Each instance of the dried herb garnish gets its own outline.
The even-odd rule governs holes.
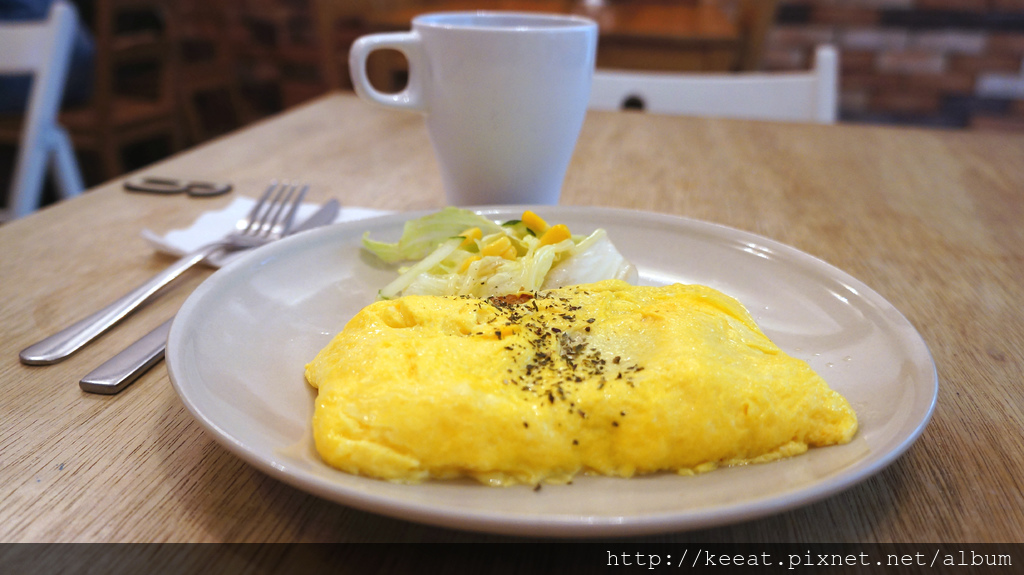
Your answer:
[[[581,386],[593,385],[600,391],[610,382],[623,382],[634,387],[633,375],[643,370],[643,366],[632,364],[626,365],[626,360],[618,354],[609,361],[601,357],[601,351],[590,344],[590,338],[600,323],[580,305],[574,304],[571,298],[554,296],[549,292],[533,292],[486,298],[478,304],[478,313],[486,313],[489,317],[479,319],[483,323],[492,324],[496,322],[507,328],[492,331],[497,340],[514,341],[502,347],[520,365],[519,369],[508,368],[509,377],[504,380],[506,384],[513,385],[526,395],[525,400],[534,397],[543,405],[550,406],[563,401],[569,404],[569,412],[575,411],[584,419],[587,413],[578,408],[574,398]],[[513,340],[507,336],[518,331],[523,337]],[[587,296],[587,292],[580,290],[579,295]],[[586,319],[577,319],[582,313]]]

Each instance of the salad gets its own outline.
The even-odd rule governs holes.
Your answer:
[[[551,225],[532,211],[524,211],[521,219],[500,223],[468,210],[449,207],[438,212],[406,223],[399,242],[390,243],[372,240],[364,233],[363,246],[386,263],[415,262],[399,268],[399,277],[379,291],[379,298],[386,299],[407,295],[466,295],[486,297],[541,290],[618,278],[636,284],[638,271],[617,250],[602,228],[587,235],[573,234],[564,223]]]

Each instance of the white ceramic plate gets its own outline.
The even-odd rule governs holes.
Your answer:
[[[850,401],[859,416],[860,431],[848,445],[814,449],[802,456],[771,463],[724,469],[693,477],[662,474],[626,479],[583,477],[566,486],[492,488],[468,480],[402,485],[344,474],[322,463],[313,446],[310,421],[316,392],[304,382],[303,367],[396,273],[359,248],[361,235],[368,230],[375,239],[398,240],[404,221],[424,214],[402,214],[326,227],[271,244],[216,272],[193,293],[179,312],[170,333],[166,358],[174,386],[189,411],[222,445],[267,474],[313,494],[363,510],[446,527],[531,536],[592,536],[629,535],[703,528],[765,516],[822,499],[877,473],[904,452],[923,430],[933,411],[938,385],[934,363],[920,335],[894,307],[861,282],[812,256],[765,238],[713,224],[650,213],[596,208],[534,207],[548,221],[565,223],[578,234],[603,226],[622,253],[639,267],[642,284],[702,283],[724,291],[744,303],[770,338],[792,355],[805,360]],[[480,210],[495,220],[517,219],[524,209],[499,207]]]

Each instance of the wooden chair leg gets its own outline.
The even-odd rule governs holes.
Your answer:
[[[179,122],[175,122],[171,130],[171,145],[170,156],[183,150],[187,147],[186,140],[186,130]]]
[[[197,143],[202,142],[205,138],[206,132],[203,120],[198,110],[197,98],[198,94],[194,92],[190,93],[184,93],[182,96],[182,113],[187,123],[189,139],[191,143]]]
[[[103,179],[106,180],[114,178],[124,173],[124,167],[122,162],[120,144],[116,141],[108,141],[113,138],[106,138],[107,141],[102,142],[98,150],[100,158],[100,162],[103,172]]]

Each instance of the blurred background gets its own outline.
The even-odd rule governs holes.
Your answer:
[[[460,1],[426,0],[75,0],[92,49],[89,65],[91,90],[87,97],[65,107],[61,120],[71,133],[88,187],[337,89],[348,90],[347,47],[362,33],[392,29],[405,30],[412,14],[444,7],[557,10],[591,14],[602,26],[598,67],[686,71],[802,70],[808,68],[815,46],[829,43],[840,49],[840,122],[912,125],[927,129],[1024,131],[1024,0],[586,0],[553,2],[492,0]],[[16,114],[7,113],[0,146],[0,184],[9,182],[16,140]],[[375,81],[396,89],[403,81],[400,55],[383,55]]]

